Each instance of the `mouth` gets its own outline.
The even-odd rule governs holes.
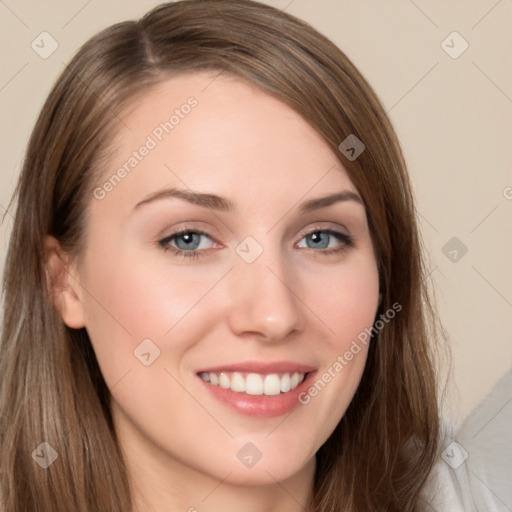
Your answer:
[[[264,374],[241,372],[201,372],[200,377],[206,382],[224,389],[229,389],[235,392],[256,396],[266,395],[267,396],[273,396],[288,392],[295,389],[304,379],[307,374],[302,372],[286,373],[276,373]]]
[[[286,362],[266,363],[250,362],[205,369],[197,372],[197,376],[206,388],[209,394],[238,413],[248,416],[262,418],[276,417],[290,412],[301,403],[297,397],[309,386],[316,371],[314,367],[295,363]]]

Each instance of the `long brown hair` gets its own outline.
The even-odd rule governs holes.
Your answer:
[[[85,243],[87,205],[108,160],[107,145],[122,125],[122,111],[153,86],[181,71],[215,70],[239,76],[289,105],[319,132],[339,158],[364,201],[379,270],[382,299],[376,319],[398,303],[402,309],[372,340],[362,380],[349,408],[332,435],[319,450],[311,508],[312,512],[413,511],[417,506],[419,492],[438,454],[439,422],[432,346],[439,332],[429,294],[410,184],[397,138],[383,108],[370,86],[341,50],[307,24],[279,10],[248,0],[188,0],[160,5],[139,20],[115,24],[96,35],[83,46],[58,79],[42,109],[30,139],[21,175],[13,199],[17,204],[4,275],[4,323],[0,351],[1,400],[0,485],[3,512],[131,511],[132,503],[126,469],[115,435],[109,405],[109,390],[102,377],[86,331],[66,327],[52,301],[45,266],[45,239],[53,235],[68,254],[79,254]],[[366,147],[356,159],[349,158],[337,148],[348,135],[355,135]],[[44,441],[54,448],[59,458],[45,470],[35,462]]]

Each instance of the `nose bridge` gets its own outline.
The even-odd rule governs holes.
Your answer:
[[[256,333],[270,341],[277,341],[284,338],[293,331],[302,329],[304,320],[300,302],[293,288],[293,268],[284,259],[279,247],[264,247],[249,238],[237,246],[237,253],[233,270],[230,277],[229,292],[232,298],[230,310],[228,314],[229,320],[232,330],[238,334],[249,333]]]

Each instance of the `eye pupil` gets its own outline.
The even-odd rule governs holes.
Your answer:
[[[178,236],[175,240],[176,246],[180,249],[194,249],[198,247],[200,243],[200,235],[196,233],[185,233]]]
[[[320,245],[320,248],[326,248],[329,244],[329,234],[322,232],[315,232],[308,235],[309,239],[310,240],[312,244],[312,248],[318,248]]]

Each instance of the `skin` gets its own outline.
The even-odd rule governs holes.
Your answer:
[[[364,206],[356,201],[342,201],[309,213],[299,213],[302,202],[346,190],[358,193],[340,162],[316,131],[287,106],[240,79],[203,73],[187,73],[166,80],[144,95],[122,119],[131,129],[123,128],[114,136],[111,163],[100,186],[141,146],[157,125],[194,95],[199,104],[102,200],[92,197],[87,214],[86,248],[77,260],[62,254],[55,241],[48,239],[49,265],[58,274],[60,261],[66,266],[57,297],[64,322],[72,328],[86,327],[107,385],[111,389],[113,417],[132,481],[137,510],[166,511],[208,511],[225,510],[268,511],[302,511],[312,487],[316,453],[335,428],[350,403],[364,369],[367,348],[363,348],[309,404],[297,406],[288,417],[256,418],[244,416],[213,399],[195,373],[202,368],[250,360],[268,361],[287,360],[313,365],[321,376],[347,349],[360,332],[372,326],[379,300],[377,267]],[[157,200],[134,209],[135,205],[153,193],[171,187],[220,195],[236,205],[233,211],[214,211],[174,197]],[[157,242],[183,227],[207,232],[200,245],[201,258],[187,258],[165,251]],[[313,244],[307,233],[327,229],[351,235],[355,246],[331,255]],[[160,356],[147,367],[134,356],[134,350],[147,337],[160,349]],[[234,250],[248,235],[254,238],[264,251],[253,263],[248,263]],[[250,441],[263,455],[253,468],[244,467],[236,453]],[[329,248],[345,247],[336,237],[327,237]]]

